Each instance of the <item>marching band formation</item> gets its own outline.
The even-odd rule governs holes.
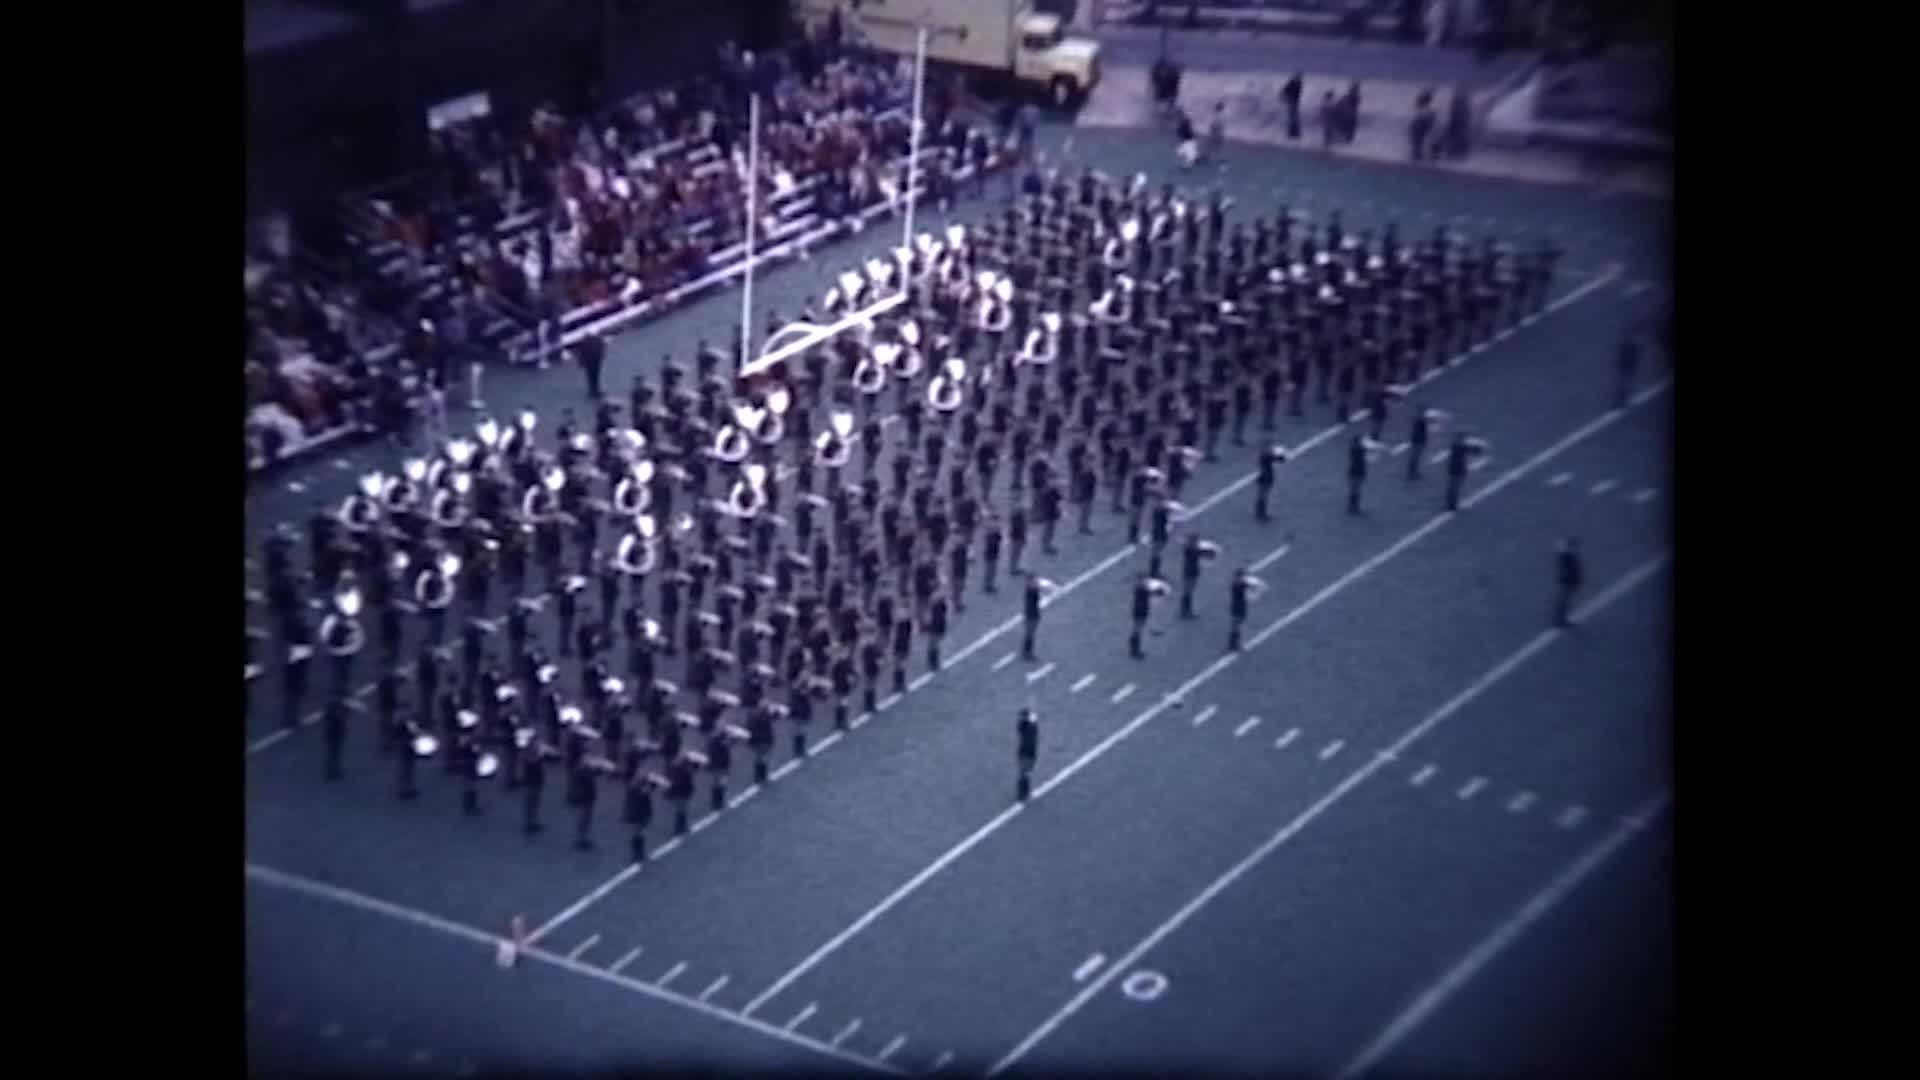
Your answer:
[[[261,641],[275,641],[286,724],[298,725],[315,657],[328,665],[320,718],[329,778],[342,773],[360,653],[379,653],[371,711],[401,799],[417,798],[423,761],[437,757],[461,786],[463,811],[479,814],[483,781],[518,792],[525,832],[537,834],[549,770],[564,782],[579,848],[592,847],[595,800],[617,789],[634,859],[644,860],[656,796],[671,804],[674,831],[685,831],[702,773],[712,806],[725,806],[737,747],[764,783],[781,737],[802,757],[816,719],[845,728],[855,693],[871,711],[883,686],[903,693],[911,666],[939,670],[943,638],[966,603],[998,595],[1002,569],[1023,597],[1023,655],[1034,658],[1049,583],[1030,567],[1032,546],[1054,554],[1062,520],[1086,534],[1102,501],[1149,555],[1132,591],[1130,654],[1144,656],[1143,631],[1158,600],[1172,594],[1161,560],[1177,547],[1181,616],[1192,618],[1203,569],[1220,547],[1182,528],[1181,496],[1196,469],[1309,405],[1366,425],[1349,442],[1348,510],[1355,513],[1391,413],[1415,376],[1545,306],[1558,252],[1524,252],[1440,230],[1421,243],[1288,212],[1231,224],[1218,193],[1202,203],[1091,173],[1052,176],[987,225],[948,227],[841,276],[821,304],[836,319],[896,294],[902,302],[834,339],[744,376],[724,376],[728,355],[702,346],[691,373],[669,358],[654,379],[637,378],[626,406],[601,400],[589,425],[563,413],[549,438],[534,414],[486,421],[391,475],[368,474],[342,506],[316,508],[304,543],[284,525],[267,540],[264,599],[273,633],[247,631],[248,682]],[[1231,650],[1263,583],[1241,568],[1228,583]],[[1039,719],[1027,708],[1016,719],[1019,798],[1028,797]],[[1258,448],[1255,515],[1264,522],[1285,449]],[[1455,507],[1477,440],[1456,432],[1448,459],[1447,506]],[[1410,477],[1444,416],[1409,407]]]

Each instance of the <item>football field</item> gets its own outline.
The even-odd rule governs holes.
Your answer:
[[[1628,408],[1614,409],[1612,355],[1621,334],[1668,303],[1665,205],[1240,146],[1220,171],[1177,173],[1164,141],[1137,132],[1057,130],[1046,143],[1071,163],[1226,190],[1243,210],[1288,205],[1362,229],[1395,220],[1409,237],[1448,223],[1526,244],[1551,236],[1567,253],[1550,308],[1432,375],[1413,395],[1488,441],[1458,513],[1443,512],[1440,464],[1409,478],[1406,417],[1390,422],[1358,517],[1344,513],[1346,436],[1325,405],[1259,436],[1290,447],[1267,523],[1253,517],[1255,440],[1199,467],[1187,490],[1188,529],[1225,549],[1202,579],[1195,620],[1157,611],[1143,661],[1126,655],[1128,590],[1147,557],[1103,503],[1088,537],[1063,524],[1056,556],[1030,551],[1029,564],[1062,587],[1044,613],[1037,661],[1019,660],[1019,591],[970,595],[936,674],[916,664],[910,688],[790,763],[676,842],[660,824],[655,860],[631,868],[611,797],[601,799],[598,852],[572,851],[555,792],[548,835],[529,841],[505,792],[475,821],[459,814],[457,784],[428,763],[418,803],[401,804],[369,730],[355,730],[342,783],[322,783],[320,738],[311,726],[282,735],[273,678],[251,688],[246,750],[249,1033],[257,1069],[418,1070],[421,1076],[698,1063],[722,1070],[786,1067],[902,1073],[1190,1070],[1270,1075],[1621,1075],[1650,1068],[1671,1018],[1671,360],[1652,350]],[[615,395],[669,352],[685,362],[700,336],[724,345],[739,299],[726,293],[627,334],[613,347],[605,385]],[[343,497],[358,472],[396,454],[370,446],[284,474],[248,499],[248,555],[267,527]],[[840,269],[899,238],[883,226],[756,282],[756,296],[790,317]],[[577,371],[503,374],[487,391],[493,408],[589,412]],[[1555,542],[1579,537],[1588,573],[1574,630],[1550,630]],[[1226,579],[1241,564],[1266,580],[1241,653],[1227,653]],[[1042,720],[1035,799],[1015,804],[1014,715],[1030,703]],[[536,938],[514,971],[494,967],[494,944],[518,915]]]

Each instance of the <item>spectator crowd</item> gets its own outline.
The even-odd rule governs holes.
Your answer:
[[[904,187],[910,133],[911,67],[897,58],[859,55],[826,41],[809,41],[784,54],[760,56],[723,46],[716,74],[641,94],[596,117],[569,117],[543,106],[519,124],[497,113],[473,117],[431,132],[426,169],[402,183],[344,201],[345,264],[332,273],[298,253],[283,225],[248,252],[248,461],[255,468],[356,430],[402,438],[423,395],[444,394],[465,374],[468,403],[479,407],[481,369],[493,361],[550,362],[565,332],[645,304],[662,309],[743,265],[747,207],[749,97],[757,91],[761,104],[757,247],[822,242],[848,230],[854,216],[894,202]],[[929,199],[953,198],[954,168],[986,168],[994,142],[958,118],[948,87],[928,84],[922,174]]]

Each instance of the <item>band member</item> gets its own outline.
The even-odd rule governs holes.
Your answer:
[[[343,774],[342,763],[350,713],[356,706],[345,696],[337,696],[330,701],[323,712],[323,731],[325,746],[324,778],[329,782],[339,780]]]
[[[1219,546],[1190,533],[1182,550],[1182,589],[1180,617],[1190,619],[1197,617],[1193,606],[1193,599],[1204,563],[1218,553]]]
[[[1460,510],[1460,496],[1467,474],[1476,455],[1484,452],[1485,445],[1463,433],[1457,433],[1448,450],[1447,463],[1447,483],[1445,506],[1448,511]]]
[[[545,753],[538,747],[530,747],[525,753],[520,772],[523,808],[523,833],[530,838],[537,835],[545,829],[539,818],[540,806],[545,783],[547,761]]]
[[[1353,516],[1361,513],[1361,496],[1368,470],[1370,442],[1363,434],[1355,433],[1349,444],[1347,471],[1348,489],[1347,512]]]
[[[1023,606],[1024,633],[1021,654],[1023,659],[1031,660],[1036,658],[1037,633],[1043,610],[1043,589],[1052,586],[1036,574],[1029,574],[1024,593]]]
[[[593,810],[597,795],[597,777],[593,766],[583,758],[570,765],[568,781],[568,801],[576,810],[576,831],[574,843],[575,850],[588,851],[594,847],[591,832]]]
[[[1036,761],[1039,727],[1035,711],[1030,707],[1020,709],[1016,725],[1017,743],[1017,799],[1023,803],[1031,797],[1030,777]]]
[[[647,861],[646,831],[653,818],[652,796],[655,785],[654,775],[638,769],[626,787],[622,819],[633,829],[630,844],[630,857],[636,865]]]
[[[1277,466],[1286,460],[1286,453],[1281,447],[1273,446],[1262,450],[1258,460],[1258,471],[1256,481],[1256,491],[1255,514],[1256,520],[1264,522],[1270,520],[1269,502],[1272,489],[1277,479]]]
[[[1563,628],[1572,626],[1572,610],[1575,597],[1583,582],[1583,563],[1577,538],[1568,538],[1561,542],[1556,551],[1556,577],[1558,589],[1555,610],[1554,625]]]
[[[1267,587],[1264,582],[1251,574],[1247,568],[1243,567],[1235,572],[1230,585],[1230,628],[1228,646],[1229,651],[1239,651],[1242,646],[1242,629],[1252,601],[1260,596]]]
[[[1638,343],[1632,336],[1621,340],[1616,352],[1616,391],[1614,405],[1615,409],[1625,409],[1630,402],[1633,382],[1640,362],[1640,348]]]
[[[1432,409],[1420,409],[1414,414],[1409,442],[1407,479],[1418,480],[1420,476],[1421,463],[1430,440],[1433,426],[1438,417],[1437,411]]]

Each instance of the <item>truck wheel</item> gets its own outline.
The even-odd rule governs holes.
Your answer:
[[[1078,88],[1074,80],[1067,76],[1062,75],[1053,77],[1050,84],[1050,99],[1054,107],[1062,109],[1070,107],[1078,97]]]

